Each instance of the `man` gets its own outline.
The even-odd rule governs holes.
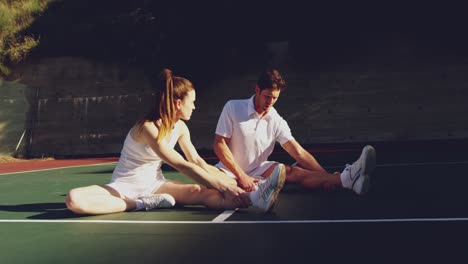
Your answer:
[[[285,151],[297,161],[298,166],[286,165],[286,183],[297,183],[306,188],[343,188],[352,189],[357,195],[363,195],[368,191],[371,173],[375,167],[376,155],[374,148],[368,145],[364,147],[358,160],[351,165],[347,165],[343,172],[328,173],[294,138],[287,123],[278,113],[273,106],[278,99],[282,91],[286,89],[286,83],[276,69],[268,69],[261,74],[255,88],[255,94],[249,99],[228,101],[225,105],[218,121],[213,147],[216,154],[220,161],[216,166],[237,180],[239,186],[246,191],[252,191],[259,179],[266,178],[279,163],[267,159],[272,152],[277,141]]]

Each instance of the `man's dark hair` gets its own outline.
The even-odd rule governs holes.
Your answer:
[[[273,68],[268,68],[261,73],[258,79],[257,84],[260,90],[269,89],[278,89],[282,91],[286,89],[286,83],[279,72],[279,71]]]

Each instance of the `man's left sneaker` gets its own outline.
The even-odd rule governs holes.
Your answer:
[[[346,177],[349,177],[351,184],[350,188],[358,195],[363,195],[367,193],[370,187],[370,178],[372,173],[376,166],[376,151],[372,146],[368,145],[363,148],[361,155],[358,160],[351,165],[348,164],[343,172],[347,174]]]

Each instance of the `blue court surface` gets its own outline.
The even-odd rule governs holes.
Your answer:
[[[54,169],[20,173],[0,174],[0,263],[266,263],[327,263],[331,262],[418,263],[429,260],[444,263],[465,263],[468,258],[468,195],[466,191],[468,164],[467,142],[462,140],[445,141],[375,143],[378,165],[372,178],[371,191],[365,196],[358,196],[346,190],[332,191],[308,190],[296,185],[286,185],[280,194],[278,202],[270,212],[263,214],[252,209],[226,210],[210,210],[199,206],[183,207],[145,212],[129,212],[98,216],[80,216],[67,211],[64,202],[67,190],[79,186],[108,183],[115,163]],[[354,162],[364,144],[332,145],[310,150],[328,171],[341,171],[346,163]],[[167,178],[187,181],[184,176],[168,168],[165,174]],[[274,157],[290,165],[293,161],[279,151]]]

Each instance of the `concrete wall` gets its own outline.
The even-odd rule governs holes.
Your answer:
[[[0,80],[0,155],[12,155],[15,151],[21,139],[26,126],[29,107],[29,103],[26,98],[26,94],[28,93],[28,87],[20,83],[8,82]],[[21,147],[25,144],[21,144],[17,149],[21,151]]]
[[[19,82],[27,85],[32,92],[30,96],[32,110],[29,124],[30,138],[29,155],[35,157],[46,156],[101,155],[119,153],[126,133],[136,119],[146,112],[152,97],[152,93],[147,77],[138,69],[112,64],[98,63],[79,58],[62,57],[28,63],[15,70],[15,74]]]
[[[289,89],[282,93],[276,107],[279,112],[288,122],[297,140],[305,144],[341,142],[393,141],[468,137],[468,79],[466,66],[439,66],[390,69],[378,68],[319,70],[294,70],[285,66],[283,74],[289,85]],[[102,155],[119,153],[125,136],[132,124],[147,111],[152,101],[152,91],[147,77],[142,70],[122,65],[93,62],[80,58],[63,57],[30,62],[16,69],[14,75],[15,85],[22,88],[15,91],[15,105],[8,113],[1,109],[2,143],[4,151],[11,152],[24,127],[30,127],[32,132],[28,137],[32,143],[29,149],[31,156],[43,156]],[[197,108],[188,124],[191,130],[193,143],[200,149],[210,149],[218,116],[227,100],[237,98],[247,98],[252,95],[257,75],[258,74],[228,74],[218,82],[197,89]],[[1,102],[3,110],[9,102],[7,97]],[[29,112],[30,123],[25,116],[29,105],[33,111]],[[4,120],[5,116],[10,120],[17,120],[16,126]],[[22,95],[21,89],[30,91]]]
[[[420,140],[468,138],[468,78],[466,66],[433,66],[424,68],[413,68],[360,70],[306,71],[284,70],[283,76],[288,83],[288,89],[282,93],[275,107],[288,122],[297,140],[304,144],[355,142]],[[208,131],[213,135],[217,118],[225,102],[234,98],[246,98],[252,95],[257,75],[234,76],[215,85],[210,92],[204,92],[199,98],[199,106],[189,125],[195,130]],[[201,146],[211,146],[212,137],[195,137],[194,144]],[[211,102],[203,106],[202,102]]]

